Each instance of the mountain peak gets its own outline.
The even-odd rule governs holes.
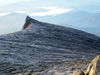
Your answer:
[[[28,16],[27,16],[25,20],[25,22],[22,28],[22,30],[26,29],[30,27],[37,22],[38,22],[38,21]]]
[[[27,15],[26,20],[32,20],[32,18],[28,16]]]
[[[32,23],[31,22],[32,18],[28,16],[27,16],[25,20],[25,22],[22,28],[22,30],[26,29],[30,27],[31,27]]]
[[[25,20],[25,22],[22,28],[22,30],[26,29],[32,26],[31,20],[32,22],[33,19],[31,17],[27,16]]]

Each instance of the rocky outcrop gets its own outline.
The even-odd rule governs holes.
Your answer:
[[[22,28],[22,30],[29,28],[32,24],[31,21],[32,20],[28,15],[25,20],[25,22]]]
[[[86,71],[85,72],[86,75],[100,75],[100,55],[99,55],[94,58],[96,59],[93,59],[91,63],[89,65]]]
[[[27,16],[25,20],[25,22],[22,28],[22,30],[26,29],[31,27],[32,25],[33,24],[37,21],[31,18],[32,17]]]
[[[100,75],[100,55],[99,55],[95,57],[91,62],[88,67],[85,71],[79,71],[81,70],[77,71],[76,71],[71,75]]]

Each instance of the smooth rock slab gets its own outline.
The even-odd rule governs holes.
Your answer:
[[[64,73],[56,72],[52,75],[67,75]]]

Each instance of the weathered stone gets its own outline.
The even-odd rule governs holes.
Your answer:
[[[28,15],[25,20],[25,22],[22,28],[22,30],[26,29],[32,26],[32,22],[31,24],[32,19],[32,17],[31,19]]]
[[[76,71],[72,74],[70,75],[85,75],[83,71],[79,70],[77,71]]]
[[[90,63],[88,67],[84,72],[84,73],[88,75],[89,74],[91,69],[93,65]]]
[[[95,57],[89,65],[85,72],[86,75],[100,75],[100,55],[99,55]]]
[[[67,75],[64,73],[56,72],[54,73],[52,74],[54,75]]]

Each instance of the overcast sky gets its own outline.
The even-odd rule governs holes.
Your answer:
[[[85,11],[89,12],[96,13],[100,12],[100,0],[0,0],[0,16],[6,15],[11,13],[14,12],[19,13],[23,13],[27,14],[31,16],[40,16],[51,15],[55,15],[65,13],[71,11]]]

